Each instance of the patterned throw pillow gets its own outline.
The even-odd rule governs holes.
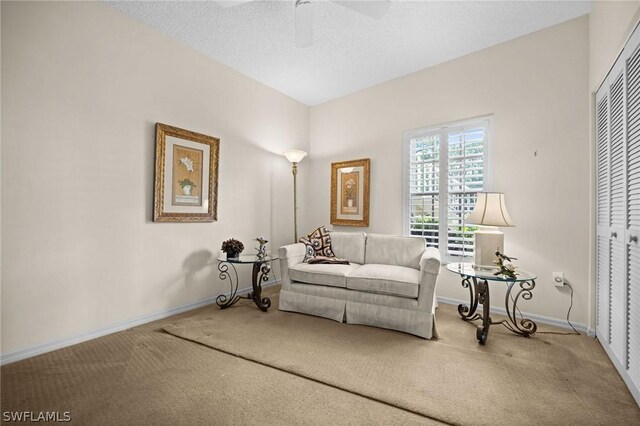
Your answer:
[[[308,260],[316,256],[331,257],[335,257],[331,247],[331,239],[328,231],[323,225],[313,231],[305,237],[301,237],[299,241],[306,245],[306,250],[304,262],[308,262]]]
[[[315,251],[311,243],[308,239],[307,237],[301,237],[299,240],[300,243],[304,243],[305,245],[305,256],[303,261],[304,263],[308,263],[311,258],[312,260],[315,256]]]

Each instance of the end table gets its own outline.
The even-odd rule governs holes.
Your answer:
[[[537,331],[537,324],[531,320],[523,317],[520,321],[516,318],[517,304],[520,299],[528,300],[532,299],[532,291],[535,287],[535,275],[519,269],[517,278],[511,278],[499,275],[493,275],[497,270],[478,269],[474,268],[472,263],[450,263],[445,266],[449,271],[459,274],[462,279],[462,286],[469,289],[470,295],[470,305],[459,304],[458,311],[464,321],[471,321],[482,320],[482,325],[477,325],[476,336],[480,344],[484,345],[487,339],[490,325],[497,324],[502,324],[511,331],[528,338]],[[505,300],[505,307],[508,319],[494,322],[490,316],[490,282],[507,284]],[[479,303],[482,304],[482,314],[475,313]],[[514,290],[515,284],[519,287]]]
[[[223,294],[217,296],[216,303],[221,309],[225,309],[235,304],[241,299],[247,299],[252,300],[262,311],[266,312],[271,305],[271,300],[267,297],[262,298],[261,294],[262,288],[262,282],[268,281],[271,269],[270,262],[277,259],[277,256],[240,255],[234,258],[227,258],[224,255],[218,258],[219,264],[218,263],[219,276],[221,280],[229,279],[231,288],[229,295]],[[252,264],[252,291],[246,296],[237,295],[238,287],[238,274],[234,264]],[[230,265],[235,276],[235,282],[228,270]]]

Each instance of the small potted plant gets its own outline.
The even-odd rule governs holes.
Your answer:
[[[221,248],[223,252],[227,253],[227,259],[232,258],[237,258],[244,249],[243,243],[238,240],[231,238],[231,239],[224,241]]]

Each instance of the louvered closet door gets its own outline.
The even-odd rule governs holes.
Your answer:
[[[621,364],[626,365],[627,337],[627,302],[626,255],[625,233],[626,227],[626,141],[625,74],[623,70],[618,73],[610,87],[609,102],[609,110],[610,170],[610,259],[610,314],[609,341],[611,349]]]
[[[628,214],[626,242],[627,251],[628,279],[627,285],[628,293],[628,359],[627,366],[630,377],[636,386],[640,388],[640,246],[638,242],[640,235],[640,47],[636,47],[630,58],[626,60],[627,90],[627,192]]]
[[[610,299],[609,278],[610,272],[609,268],[610,256],[609,229],[610,223],[609,216],[609,161],[608,92],[605,91],[596,104],[597,164],[597,234],[596,253],[598,287],[597,288],[597,308],[596,325],[598,338],[604,342],[609,343],[609,303]]]
[[[596,330],[597,336],[618,370],[625,380],[636,400],[640,405],[640,246],[638,242],[640,235],[640,31],[637,27],[596,95],[596,191],[597,239],[596,243],[597,267],[597,325]]]

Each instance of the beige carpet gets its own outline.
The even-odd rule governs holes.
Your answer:
[[[271,353],[297,368],[309,356],[306,344],[314,344],[312,336],[332,335],[337,339],[329,347],[332,356],[346,361],[356,359],[357,363],[340,367],[347,372],[344,377],[332,374],[339,384],[350,383],[381,393],[384,398],[404,396],[413,391],[410,402],[420,408],[447,401],[450,417],[472,418],[467,424],[476,424],[493,416],[493,423],[517,423],[524,412],[538,411],[537,424],[606,423],[613,424],[638,423],[639,410],[597,342],[585,337],[540,335],[527,341],[498,327],[492,328],[487,347],[477,346],[473,326],[458,319],[453,307],[442,305],[437,314],[442,338],[437,342],[430,342],[400,333],[338,323],[302,315],[282,313],[273,308],[265,315],[247,300],[223,312],[210,306],[1,367],[1,411],[70,411],[73,424],[101,425],[122,424],[151,425],[201,424],[240,425],[325,425],[329,424],[384,425],[437,424],[435,420],[316,381],[240,358],[163,332],[162,327],[189,318],[212,318],[209,333],[213,336],[223,332],[230,345],[250,348],[248,356],[268,360]],[[548,385],[538,389],[525,370],[533,363],[551,364],[554,359],[559,360],[559,371],[549,367],[565,384],[567,392],[549,395]],[[420,348],[437,346],[453,348],[450,359],[437,359],[421,355]],[[401,380],[389,381],[389,375],[407,376],[408,368],[415,369],[411,382],[398,389]],[[586,412],[579,420],[566,416],[564,404]],[[382,368],[379,359],[399,352],[397,346],[404,348],[399,358]],[[283,324],[290,324],[297,337],[287,340],[282,334]],[[555,397],[559,403],[545,406],[544,402]],[[477,357],[476,372],[467,363],[474,363]],[[491,375],[500,375],[501,381],[492,380]],[[445,377],[444,382],[436,383],[437,377]],[[251,344],[253,338],[262,343]]]
[[[325,425],[373,424],[388,425],[437,424],[420,416],[334,388],[251,362],[161,332],[161,327],[171,321],[198,313],[223,317],[234,310],[220,311],[213,305],[168,319],[155,322],[1,367],[1,412],[14,411],[70,411],[73,424],[86,425]]]
[[[247,301],[225,311],[204,311],[163,327],[168,333],[264,365],[397,407],[433,419],[456,424],[640,424],[640,410],[596,340],[585,336],[566,336],[539,334],[529,339],[515,335],[501,326],[492,327],[487,345],[480,347],[475,339],[475,326],[460,320],[453,306],[441,305],[436,314],[441,338],[437,341],[428,341],[406,334],[369,327],[342,324],[329,320],[272,309],[265,314]],[[540,327],[540,331],[555,329]],[[278,302],[275,296],[273,306]]]

